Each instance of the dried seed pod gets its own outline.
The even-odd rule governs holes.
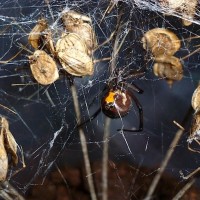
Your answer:
[[[194,114],[193,117],[191,129],[191,134],[188,140],[199,140],[200,142],[200,112],[198,112]]]
[[[200,109],[199,110],[200,106],[200,85],[199,85],[194,92],[192,97],[191,104],[193,108],[195,111],[199,111]]]
[[[38,20],[37,24],[35,26],[30,33],[28,39],[29,43],[31,44],[33,48],[38,49],[40,46],[40,40],[42,32],[48,27],[47,22],[46,20],[42,18],[43,19]]]
[[[69,34],[65,34],[57,41],[56,48],[57,55],[60,62],[63,68],[70,74],[75,76],[79,76],[92,75],[94,70],[92,58],[88,56],[87,52],[87,48],[83,39],[76,34],[75,33],[71,33]]]
[[[191,127],[190,135],[187,141],[189,142],[189,144],[193,142],[194,141],[196,141],[200,146],[200,85],[199,85],[194,92],[192,97],[191,104],[193,108],[195,111],[195,112],[193,116]],[[189,149],[195,151],[196,151],[191,148]]]
[[[57,68],[56,63],[53,58],[50,57],[45,51],[41,50],[36,50],[32,56],[29,56],[30,67],[33,75],[36,80],[39,84],[46,85],[51,84],[56,81],[59,77],[58,69]]]
[[[84,38],[87,47],[88,55],[92,56],[92,52],[97,45],[97,42],[95,33],[91,25],[92,22],[90,18],[86,16],[70,10],[70,11],[63,13],[62,17],[63,23],[64,24],[67,31],[69,32],[78,34],[83,40]]]
[[[147,50],[147,51],[151,51],[151,52],[155,57],[161,55],[174,55],[174,53],[180,49],[180,46],[181,44],[179,39],[174,33],[167,29],[161,28],[157,28],[150,30],[144,34],[143,38],[142,39],[143,44],[143,48]]]
[[[184,25],[187,26],[191,25],[196,12],[196,8],[198,3],[198,0],[158,0],[160,4],[160,6],[164,8],[166,13],[166,14],[171,15],[175,13],[177,13],[181,15],[182,19]]]
[[[53,40],[52,38],[52,34],[50,30],[51,29],[47,29],[41,37],[42,43],[44,47],[46,47],[47,50],[53,57],[56,56],[56,53]]]
[[[166,56],[162,55],[155,58],[155,62],[153,68],[154,74],[159,77],[164,78],[166,78],[167,81],[170,86],[172,85],[174,81],[176,81],[181,80],[183,76],[183,72],[182,65],[179,59],[173,56]]]
[[[11,156],[11,162],[14,166],[15,165],[18,163],[17,148],[17,144],[12,134],[9,129],[9,125],[7,119],[1,116],[0,117],[0,155],[0,181],[4,181],[6,179],[8,168],[8,154],[12,155]]]

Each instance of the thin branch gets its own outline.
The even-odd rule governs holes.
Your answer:
[[[174,138],[170,145],[168,150],[163,161],[162,161],[161,165],[150,186],[146,196],[144,200],[150,200],[154,192],[161,177],[172,155],[180,139],[184,132],[184,128],[178,124],[178,123],[174,121],[174,122],[179,128],[179,129],[176,133]],[[182,123],[181,123],[184,127],[186,123],[187,123],[189,118],[193,111],[191,107],[190,107],[184,118]]]
[[[3,61],[1,59],[0,64],[7,64],[8,63],[17,57],[24,49],[22,49],[15,54],[15,55],[8,59],[9,60]]]
[[[47,5],[48,8],[51,16],[52,20],[55,21],[54,18],[52,10],[50,6],[49,0],[44,0]]]
[[[86,171],[89,188],[91,197],[92,200],[97,200],[93,179],[92,174],[91,167],[89,159],[89,155],[88,152],[86,138],[83,129],[82,130],[81,126],[78,126],[79,135],[82,149],[84,160],[85,167]],[[77,92],[76,88],[74,84],[71,84],[70,87],[72,95],[74,106],[76,116],[78,125],[80,124],[81,120],[81,114],[79,105]]]
[[[188,175],[186,176],[184,176],[182,171],[180,171],[181,177],[182,178],[186,180],[192,177],[198,173],[200,172],[200,167],[199,167],[196,169]]]
[[[197,48],[197,49],[185,56],[179,59],[184,60],[188,58],[194,54],[200,51],[200,48]]]
[[[179,200],[182,196],[183,198],[183,196],[190,188],[195,182],[195,179],[193,179],[185,185],[175,196],[172,200]]]
[[[104,131],[103,144],[103,153],[102,157],[103,155],[102,162],[102,200],[107,200],[108,198],[108,148],[110,132],[110,125],[111,119],[107,117],[105,119]]]
[[[176,147],[176,146],[180,139],[184,131],[181,129],[179,129],[176,133],[174,138],[168,150],[164,159],[161,164],[160,169],[159,167],[158,172],[154,178],[152,182],[150,187],[149,188],[148,192],[144,200],[150,200],[154,192],[161,177],[171,157]]]
[[[5,200],[11,200],[15,199],[20,200],[25,200],[25,198],[18,193],[18,192],[9,182],[5,181],[6,182],[1,183],[0,188],[1,186],[0,191],[0,197],[1,197]]]
[[[18,114],[16,112],[9,108],[1,104],[0,103],[0,107],[1,107],[6,110],[13,113],[14,114]]]
[[[102,171],[102,200],[107,200],[108,198],[108,148],[109,148],[108,144],[110,133],[109,128],[110,130],[110,125],[111,119],[107,117],[105,119],[104,133],[103,140],[103,146]],[[119,45],[120,34],[121,35],[122,24],[123,6],[120,6],[119,9],[119,13],[117,19],[116,31],[113,33],[117,34],[112,36],[114,40],[113,50],[112,53],[110,67],[110,72],[112,73],[116,66],[116,64],[118,56],[117,56],[122,45],[129,31],[127,33]]]

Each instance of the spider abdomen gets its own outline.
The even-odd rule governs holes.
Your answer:
[[[111,118],[119,118],[124,116],[127,115],[132,105],[132,102],[131,97],[127,91],[123,91],[118,89],[116,90],[111,90],[106,93],[102,99],[102,100],[101,104],[103,113],[107,116]]]

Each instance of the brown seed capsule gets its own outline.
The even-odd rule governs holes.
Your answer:
[[[40,46],[41,33],[48,27],[47,22],[45,19],[40,19],[32,30],[29,35],[28,40],[30,44],[31,44],[33,48],[38,49]]]
[[[183,25],[188,26],[192,24],[192,21],[194,17],[196,12],[196,8],[198,3],[198,0],[158,0],[160,4],[161,7],[163,7],[167,15],[171,15],[177,13],[181,15],[183,23]]]
[[[94,70],[92,58],[88,56],[87,52],[87,48],[83,39],[76,34],[75,33],[71,33],[69,34],[64,34],[58,41],[56,45],[56,50],[58,58],[63,68],[70,74],[75,76],[79,76],[92,75]]]
[[[193,108],[195,111],[199,111],[200,109],[200,85],[199,85],[194,92],[192,97],[191,104]]]
[[[196,141],[199,145],[200,143],[200,85],[199,85],[194,92],[192,97],[191,104],[193,108],[195,111],[194,115],[193,116],[191,127],[190,135],[188,139],[188,142],[191,143],[194,141]],[[192,148],[189,149],[193,150]]]
[[[199,112],[195,112],[193,116],[191,128],[190,135],[187,141],[190,143],[193,143],[191,142],[195,141],[200,144],[200,112],[198,111]]]
[[[174,81],[176,81],[181,80],[183,76],[183,72],[182,65],[179,59],[173,56],[166,56],[162,55],[155,58],[155,62],[153,68],[154,74],[159,77],[162,78],[166,78],[167,81],[170,86],[171,86]]]
[[[78,13],[74,11],[69,11],[64,13],[63,12],[62,19],[64,24],[67,31],[72,33],[76,33],[78,35],[83,39],[84,39],[87,47],[88,55],[90,55],[91,57],[92,52],[97,45],[97,43],[95,33],[91,25],[91,21],[92,22],[90,18],[84,15]]]
[[[151,51],[151,52],[155,57],[161,55],[172,55],[177,51],[179,50],[181,44],[179,39],[174,33],[169,30],[162,28],[156,28],[151,30],[150,30],[144,34],[143,38],[142,39],[143,44],[143,48],[147,50],[147,51]]]
[[[56,81],[59,77],[58,69],[57,68],[56,63],[53,58],[50,57],[45,51],[41,50],[36,50],[32,56],[29,56],[30,67],[33,75],[36,80],[39,84],[46,85],[51,84]]]
[[[43,45],[47,50],[53,57],[56,56],[56,53],[53,40],[52,38],[52,34],[50,30],[51,29],[47,29],[41,37],[42,43]]]
[[[15,165],[18,163],[17,148],[17,144],[14,138],[9,129],[9,125],[7,120],[3,117],[0,117],[0,181],[4,181],[6,179],[8,168],[8,154],[12,155],[11,156],[11,162],[14,166]]]

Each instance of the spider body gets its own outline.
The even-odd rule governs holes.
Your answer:
[[[128,91],[119,89],[115,89],[117,90],[109,90],[102,99],[101,103],[102,111],[105,115],[111,118],[118,118],[123,117],[128,114],[132,104],[131,96],[129,95]]]
[[[143,72],[136,70],[131,70],[125,73],[125,69],[121,70],[115,69],[111,76],[108,80],[106,84],[106,86],[103,90],[104,94],[101,100],[101,105],[99,109],[87,120],[79,125],[80,126],[96,118],[101,111],[108,117],[112,119],[121,118],[127,115],[131,109],[134,101],[139,111],[139,128],[137,129],[117,129],[122,131],[131,132],[139,132],[143,130],[143,112],[142,107],[140,103],[136,97],[135,98],[134,92],[136,92],[140,94],[144,92],[134,84],[132,83],[128,83],[127,80],[133,77],[139,77],[144,75],[144,72]]]

